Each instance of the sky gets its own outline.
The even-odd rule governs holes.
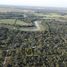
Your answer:
[[[0,5],[12,5],[25,6],[37,6],[50,7],[66,7],[67,9],[67,0],[0,0]]]

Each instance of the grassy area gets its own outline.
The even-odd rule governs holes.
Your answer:
[[[41,13],[34,13],[35,16],[45,16],[45,14]]]
[[[25,24],[25,22],[20,20],[17,20],[16,24],[21,26]]]
[[[0,19],[0,23],[4,24],[8,24],[13,25],[15,23],[15,19]]]
[[[18,25],[22,25],[26,22],[19,20],[17,20],[17,22],[16,19],[0,19],[0,24],[7,24],[14,25],[15,24],[15,20],[16,21],[16,24]]]

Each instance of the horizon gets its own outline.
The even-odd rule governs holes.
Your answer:
[[[27,5],[29,6],[25,5],[10,5],[4,4],[0,4],[0,7],[19,7],[17,8],[29,7],[41,8],[55,8],[66,9],[67,10],[66,8],[67,8],[67,7],[58,7],[48,6],[35,6]]]
[[[46,1],[42,0],[13,0],[15,1],[9,0],[2,0],[1,2],[0,0],[0,5],[7,5],[20,6],[28,6],[41,7],[55,7],[60,8],[58,7],[63,8],[67,8],[67,1],[65,0],[44,0]]]

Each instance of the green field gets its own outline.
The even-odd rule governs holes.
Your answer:
[[[21,26],[26,22],[19,20],[15,21],[17,20],[15,19],[0,19],[0,24],[12,25],[14,25],[16,21],[16,26],[17,25],[21,25]]]

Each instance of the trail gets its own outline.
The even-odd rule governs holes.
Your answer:
[[[10,29],[14,30],[12,29],[16,30],[25,31],[44,31],[44,28],[42,24],[41,25],[41,21],[35,21],[31,24],[34,24],[34,27],[25,27],[21,26],[23,27],[18,27],[10,25],[0,25],[0,27],[4,27]]]

